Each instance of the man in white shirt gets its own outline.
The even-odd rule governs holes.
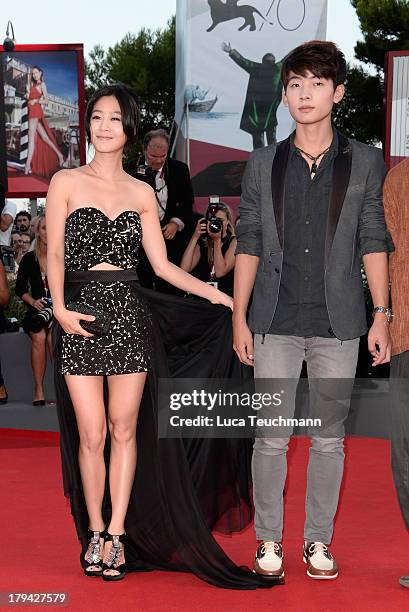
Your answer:
[[[10,201],[11,200],[6,200],[6,202],[2,212],[0,216],[0,245],[6,246],[10,246],[11,238],[11,233],[13,228],[13,224],[15,217],[17,213],[17,207],[15,203]]]

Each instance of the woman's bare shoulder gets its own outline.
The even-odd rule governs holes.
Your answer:
[[[83,170],[84,166],[80,166],[82,167],[67,169],[62,169],[55,173],[52,178],[50,184],[59,185],[68,184],[75,180],[77,180],[87,172]]]
[[[135,193],[140,194],[138,195],[147,194],[153,194],[154,192],[153,188],[147,183],[131,176],[127,174],[128,178],[129,176],[128,181]]]

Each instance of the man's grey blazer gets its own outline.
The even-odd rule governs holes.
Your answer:
[[[386,252],[393,249],[385,224],[382,196],[383,181],[386,173],[381,150],[344,137],[338,132],[339,143],[338,154],[334,161],[332,192],[326,228],[325,255],[325,294],[329,318],[334,335],[341,340],[356,338],[368,331],[361,273],[361,259],[363,255],[374,252]],[[242,181],[242,194],[239,208],[240,220],[237,227],[237,245],[236,254],[246,254],[260,257],[248,324],[254,333],[268,333],[277,307],[283,264],[285,199],[284,189],[286,169],[290,145],[289,138],[278,144],[256,150],[249,159]]]

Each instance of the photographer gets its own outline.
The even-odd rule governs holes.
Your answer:
[[[145,136],[143,144],[144,152],[137,164],[128,164],[125,169],[130,175],[149,184],[154,189],[158,212],[169,261],[179,266],[188,238],[186,228],[191,222],[194,198],[188,165],[169,156],[170,136],[164,129],[150,130]],[[142,250],[138,272],[142,287],[155,288],[159,291],[167,293],[181,293],[171,285],[156,276]]]
[[[181,264],[181,268],[203,281],[217,284],[217,288],[229,295],[233,296],[233,287],[236,241],[234,223],[230,208],[222,202],[210,202],[204,218],[199,219],[196,228],[184,253]]]
[[[49,352],[51,357],[51,338],[50,329],[52,321],[52,313],[47,278],[46,258],[47,250],[47,238],[45,217],[41,216],[37,226],[35,248],[24,255],[20,264],[17,276],[15,292],[29,307],[22,323],[24,331],[30,335],[32,342],[31,359],[35,388],[33,406],[45,406],[43,384],[46,366],[46,348],[48,343]]]

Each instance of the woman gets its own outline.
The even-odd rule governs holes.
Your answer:
[[[43,214],[38,221],[34,250],[27,252],[22,258],[18,270],[15,291],[16,295],[26,303],[28,308],[22,323],[24,331],[29,334],[32,342],[31,353],[31,359],[34,381],[34,406],[44,406],[45,402],[43,386],[47,359],[47,345],[51,356],[51,321],[45,321],[45,325],[40,330],[33,319],[49,304],[50,298],[47,279],[47,234],[45,217]]]
[[[217,283],[218,288],[229,295],[233,295],[235,252],[237,241],[235,237],[234,224],[231,209],[225,204],[221,202],[215,204],[210,204],[204,217],[198,221],[195,230],[185,251],[181,263],[181,269],[191,273],[196,277],[206,282]],[[220,220],[219,224],[212,223],[209,219],[214,217]]]
[[[48,258],[48,276],[57,324],[55,329],[56,387],[61,437],[64,486],[83,546],[82,564],[86,575],[110,581],[123,579],[125,572],[125,528],[126,524],[127,564],[133,569],[156,568],[192,571],[213,584],[233,588],[253,588],[264,584],[260,578],[238,568],[226,557],[208,531],[197,505],[181,440],[159,440],[154,411],[158,375],[167,373],[159,368],[164,347],[159,342],[154,312],[145,296],[155,292],[139,289],[135,270],[142,244],[156,275],[185,291],[189,291],[214,303],[232,308],[232,300],[220,291],[195,279],[168,261],[153,190],[150,186],[131,177],[122,170],[123,147],[133,143],[137,135],[138,108],[134,94],[123,85],[110,85],[93,94],[86,111],[86,132],[95,149],[95,158],[82,168],[60,171],[51,182],[47,198],[46,212],[49,231]],[[111,325],[99,337],[93,336],[83,328],[100,320]],[[90,312],[96,308],[96,317],[78,312],[75,308]],[[182,298],[169,297],[180,305],[186,303]],[[108,400],[104,403],[104,375]],[[138,444],[138,467],[135,473],[137,440]]]
[[[37,66],[34,66],[28,80],[26,97],[28,101],[28,153],[24,171],[26,175],[33,173],[49,178],[54,174],[58,167],[62,167],[64,162],[64,157],[58,147],[52,132],[44,116],[44,108],[48,103],[48,97],[46,85],[43,78],[43,70]]]

